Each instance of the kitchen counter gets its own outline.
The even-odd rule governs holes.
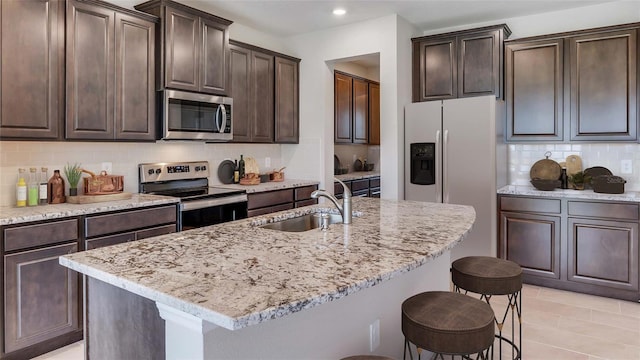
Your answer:
[[[550,191],[544,191],[536,189],[532,186],[522,185],[507,185],[497,190],[498,194],[538,197],[551,198],[567,198],[610,201],[633,202],[637,203],[640,202],[640,193],[631,191],[627,191],[622,194],[610,194],[596,193],[592,190],[557,189]]]
[[[211,186],[225,188],[245,190],[248,194],[262,192],[285,189],[305,186],[312,185],[318,185],[319,181],[307,180],[286,179],[280,182],[276,182],[272,181],[255,185],[226,184],[213,185]]]
[[[349,181],[354,180],[365,179],[375,177],[379,177],[381,172],[377,171],[362,171],[360,172],[355,172],[339,175],[334,175],[334,177],[342,181]]]
[[[159,309],[172,308],[190,319],[194,318],[230,330],[238,330],[316,307],[362,291],[395,278],[431,262],[439,264],[440,274],[430,270],[446,289],[448,282],[449,250],[462,240],[470,230],[475,219],[475,210],[468,206],[419,202],[354,198],[353,208],[362,214],[350,225],[334,224],[325,232],[316,229],[297,233],[262,229],[260,225],[327,209],[321,204],[187,231],[64,256],[59,259],[61,264],[103,282],[154,301]],[[418,283],[428,279],[430,275],[423,273],[412,282]],[[399,307],[385,310],[397,316]],[[398,296],[411,296],[398,291]],[[436,262],[442,256],[442,262]]]
[[[167,204],[174,204],[180,202],[179,198],[165,196],[141,194],[133,194],[131,199],[85,204],[74,204],[68,203],[18,208],[16,207],[4,206],[0,207],[0,225],[7,225],[77,216],[106,212],[138,208]]]

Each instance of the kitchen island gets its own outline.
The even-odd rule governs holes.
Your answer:
[[[400,304],[406,298],[423,290],[449,290],[449,250],[462,240],[470,230],[475,219],[474,209],[470,206],[363,198],[354,200],[353,209],[356,214],[351,225],[331,224],[326,232],[316,229],[297,233],[263,229],[261,225],[314,212],[334,210],[321,204],[114,246],[60,257],[61,264],[86,275],[88,295],[86,310],[86,346],[90,358],[130,358],[134,356],[199,359],[222,358],[338,358],[351,354],[372,352],[400,358],[403,343],[400,322]]]

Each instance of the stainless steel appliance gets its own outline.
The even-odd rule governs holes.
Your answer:
[[[165,90],[163,94],[163,106],[162,110],[163,118],[163,130],[162,139],[167,140],[192,140],[215,141],[230,141],[233,137],[233,102],[232,98],[217,96],[213,95],[173,90]]]
[[[484,96],[449,100],[414,103],[405,106],[405,200],[411,200],[470,205],[476,209],[476,221],[472,230],[466,239],[452,250],[452,260],[466,256],[474,255],[497,256],[497,213],[496,194],[497,188],[506,184],[506,148],[504,144],[501,124],[500,109],[494,96]]]
[[[246,218],[247,214],[247,196],[244,190],[215,187],[210,187],[208,183],[209,165],[207,161],[190,162],[154,163],[139,164],[139,193],[153,194],[179,197],[181,199],[178,226],[179,230],[185,230]]]

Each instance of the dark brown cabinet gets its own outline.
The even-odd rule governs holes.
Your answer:
[[[64,121],[64,38],[65,0],[34,1],[12,0],[2,0],[0,6],[0,138],[5,139],[61,139]]]
[[[279,56],[275,56],[275,143],[299,143],[299,59],[286,58]]]
[[[155,128],[154,50],[155,42],[155,18],[110,7],[106,3],[83,2],[70,0],[67,7],[67,38],[66,75],[67,100],[66,139],[125,140],[155,140]]]
[[[169,88],[223,95],[227,95],[229,91],[228,71],[229,49],[228,26],[233,22],[170,0],[153,0],[137,5],[135,9],[161,17],[161,28],[158,45],[160,49],[158,60],[157,85],[159,89]]]
[[[412,39],[413,49],[413,102],[463,97],[487,95],[493,94],[497,97],[502,97],[503,79],[502,73],[503,65],[503,41],[511,34],[510,29],[505,24],[500,25],[421,37]]]
[[[376,176],[376,177],[361,179],[342,181],[349,188],[351,192],[353,197],[369,197],[380,198],[380,177]],[[339,199],[343,199],[344,190],[343,186],[339,182],[334,182],[334,195]]]
[[[638,260],[640,253],[638,247],[639,205],[635,203],[542,198],[499,195],[499,257],[514,261],[523,267],[523,278],[525,282],[538,285],[636,301],[640,300],[640,264]]]
[[[311,199],[310,194],[317,189],[317,185],[310,185],[306,186],[292,188],[272,191],[252,193],[248,193],[248,217],[252,217],[295,208],[308,205],[317,204],[317,199]]]
[[[231,95],[234,100],[234,115],[233,142],[274,142],[274,56],[234,44],[230,48],[231,62],[230,66],[231,82]]]
[[[82,339],[82,322],[80,313],[78,285],[79,281],[78,274],[59,264],[57,257],[78,251],[79,230],[76,218],[56,221],[15,226],[7,226],[2,229],[3,245],[3,275],[4,286],[2,290],[4,301],[3,337],[4,343],[1,354],[21,358],[29,358]]]
[[[505,47],[505,71],[506,81],[505,98],[507,109],[506,137],[507,141],[529,140],[550,141],[563,140],[563,111],[564,107],[563,58],[563,39],[550,39],[525,42],[518,42],[508,43]]]
[[[638,141],[638,126],[637,33],[638,23],[617,26],[541,36],[510,41],[505,44],[506,101],[507,109],[506,141]]]
[[[375,132],[377,144],[379,144],[379,83],[337,71],[334,71],[334,143],[343,143],[369,144],[371,131]],[[376,130],[372,130],[372,118],[371,114],[374,114],[374,120],[376,126]],[[374,98],[371,102],[370,93],[372,88]]]
[[[377,83],[369,82],[369,122],[368,126],[369,130],[369,144],[374,145],[380,145],[380,85]]]

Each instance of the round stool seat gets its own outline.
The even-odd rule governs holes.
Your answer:
[[[493,342],[495,328],[493,311],[488,304],[480,300],[459,293],[434,291],[418,294],[405,300],[402,305],[402,331],[408,341],[423,349],[442,354],[475,354],[489,348]]]
[[[453,283],[461,288],[475,293],[489,295],[503,295],[512,294],[522,289],[522,270],[519,265],[511,261],[497,258],[480,256],[471,256],[458,259],[453,262],[451,267]]]
[[[383,356],[371,355],[358,355],[354,356],[350,356],[345,358],[340,359],[343,360],[394,360],[394,359],[387,357]]]

